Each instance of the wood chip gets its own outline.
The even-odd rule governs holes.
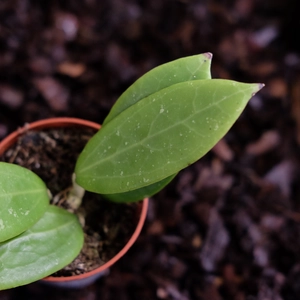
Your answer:
[[[281,138],[278,132],[274,130],[270,130],[263,133],[261,137],[256,141],[247,145],[246,150],[245,148],[247,154],[254,155],[260,155],[272,150],[280,144]]]
[[[68,102],[69,92],[63,85],[56,80],[51,77],[45,77],[43,78],[35,79],[33,82],[35,86],[38,90],[43,96],[51,108],[55,111],[66,111],[67,109]]]
[[[290,195],[292,186],[292,182],[295,175],[295,169],[296,167],[294,162],[289,160],[283,160],[283,161],[273,167],[264,177],[265,180],[269,182],[278,186],[283,195],[288,196]]]
[[[11,86],[5,85],[1,85],[0,88],[0,103],[1,103],[13,109],[15,109],[19,107],[23,104],[23,93],[20,91],[16,89]]]
[[[226,139],[221,139],[214,147],[212,150],[218,157],[222,159],[222,160],[227,162],[232,160],[234,157],[234,153],[225,140]]]
[[[230,238],[228,233],[219,214],[215,208],[212,208],[210,212],[209,229],[199,258],[203,268],[207,271],[213,271],[216,267],[224,252],[229,242]]]
[[[283,78],[277,77],[278,78],[274,78],[269,81],[266,86],[266,90],[269,92],[272,97],[281,98],[285,98],[287,95],[287,86],[286,82]]]
[[[83,64],[79,63],[66,62],[62,62],[64,63],[59,64],[57,68],[57,70],[58,72],[75,78],[80,76],[85,72],[86,68],[87,67]]]

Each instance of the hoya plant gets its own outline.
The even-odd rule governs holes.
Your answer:
[[[176,60],[153,69],[140,78],[121,95],[106,118],[100,130],[91,138],[78,158],[74,172],[74,188],[71,192],[72,197],[82,197],[85,190],[100,194],[111,201],[120,202],[134,202],[155,194],[170,182],[178,172],[201,158],[224,136],[239,116],[252,96],[262,88],[263,84],[247,84],[229,80],[211,79],[210,68],[212,54],[206,53]],[[79,253],[83,244],[83,231],[76,215],[50,204],[50,194],[44,182],[33,172],[17,165],[0,162],[0,290],[30,283],[52,274],[70,263]]]

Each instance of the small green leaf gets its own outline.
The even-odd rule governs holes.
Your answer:
[[[77,256],[81,249],[83,244],[83,232],[76,216],[58,207],[53,206],[49,206],[43,217],[32,227],[17,237],[5,242],[0,243],[0,290],[27,284],[48,276],[64,267],[71,262]]]
[[[141,200],[152,196],[159,192],[162,189],[171,182],[177,174],[170,176],[158,182],[152,184],[148,186],[143,187],[136,190],[131,191],[123,193],[113,194],[104,194],[103,196],[108,199],[115,202],[133,202]]]
[[[212,56],[211,52],[202,54],[181,58],[161,65],[149,71],[141,77],[124,92],[119,98],[104,121],[102,126],[104,126],[124,110],[144,98],[158,91],[177,83],[194,80],[205,79],[211,79],[210,69]]]
[[[77,183],[87,190],[102,194],[121,193],[137,189],[154,183],[172,175],[196,161],[209,151],[227,132],[239,116],[249,100],[262,86],[261,84],[246,84],[228,80],[212,79],[182,82],[171,86],[147,97],[128,108],[101,129],[92,137],[79,157],[75,169]]]
[[[42,180],[38,176],[28,169],[16,165],[3,162],[0,162],[0,242],[14,237],[28,229],[40,219],[49,205],[49,197],[47,192],[47,188]]]

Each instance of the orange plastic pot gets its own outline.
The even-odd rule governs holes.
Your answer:
[[[138,222],[134,232],[125,246],[110,260],[100,267],[84,274],[67,277],[54,277],[50,276],[42,280],[41,282],[57,286],[73,288],[85,286],[93,282],[98,278],[108,273],[110,267],[124,255],[134,243],[138,237],[141,231],[146,218],[148,206],[148,199],[144,199],[141,203],[138,213]],[[11,146],[17,141],[18,137],[28,130],[41,130],[46,128],[69,127],[88,127],[97,130],[101,129],[101,125],[90,121],[74,118],[62,117],[64,118],[52,118],[38,121],[25,125],[9,135],[0,142],[0,155],[6,151]]]

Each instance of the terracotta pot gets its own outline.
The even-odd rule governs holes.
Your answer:
[[[110,260],[100,267],[84,274],[67,277],[48,277],[43,279],[42,282],[45,283],[63,287],[68,287],[73,288],[85,286],[93,282],[98,278],[109,273],[109,267],[111,266],[125,254],[134,243],[138,237],[145,221],[148,207],[148,199],[144,199],[141,204],[138,217],[139,219],[135,231],[127,243],[120,252],[119,252]],[[28,130],[32,129],[37,130],[47,128],[62,127],[81,126],[95,129],[97,130],[101,128],[101,125],[90,121],[74,118],[62,117],[64,118],[52,118],[38,121],[25,125],[12,133],[0,142],[0,155],[16,142],[18,137]]]

